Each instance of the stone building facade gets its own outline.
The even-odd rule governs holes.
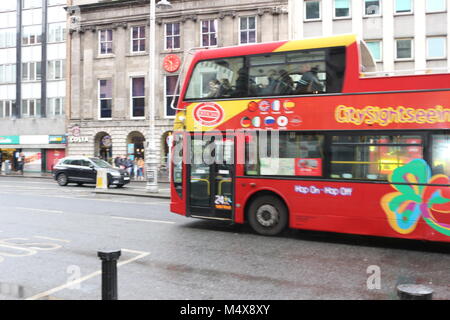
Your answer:
[[[93,1],[81,0],[72,2],[68,9],[71,22],[69,40],[70,80],[70,102],[67,107],[69,140],[68,151],[70,155],[101,156],[110,160],[120,155],[143,156],[149,131],[149,112],[148,107],[149,85],[148,81],[149,41],[156,41],[157,62],[156,87],[156,130],[159,138],[157,143],[161,169],[166,167],[167,148],[166,139],[173,127],[174,110],[170,108],[170,101],[177,98],[175,84],[182,71],[182,67],[171,69],[165,61],[169,55],[177,62],[189,61],[188,49],[203,47],[222,47],[257,42],[288,40],[287,0],[240,0],[171,0],[172,8],[168,10],[156,10],[156,39],[149,39],[149,0]]]

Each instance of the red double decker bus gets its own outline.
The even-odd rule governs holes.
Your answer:
[[[204,50],[196,53],[186,74],[177,109],[171,189],[171,211],[188,217],[227,220],[240,224],[248,222],[256,232],[265,235],[276,235],[287,227],[291,228],[450,242],[450,74],[444,72],[409,75],[377,76],[373,59],[364,43],[351,34],[333,37]]]

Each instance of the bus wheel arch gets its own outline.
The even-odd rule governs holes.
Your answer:
[[[286,201],[278,194],[272,191],[264,190],[252,194],[246,202],[245,209],[245,221],[249,223],[253,230],[259,234],[267,236],[273,236],[277,235],[287,228],[289,221],[289,210]]]

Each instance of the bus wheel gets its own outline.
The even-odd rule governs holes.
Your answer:
[[[286,228],[288,221],[288,213],[285,204],[277,197],[266,195],[256,199],[250,204],[248,217],[249,223],[253,229],[253,230],[262,235],[271,236],[277,235]]]

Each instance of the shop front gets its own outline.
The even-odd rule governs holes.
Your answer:
[[[24,167],[23,169],[24,173],[48,173],[52,171],[54,165],[61,159],[65,157],[66,139],[66,135],[23,135],[21,136],[0,136],[0,147],[2,166],[1,168],[3,173],[15,172],[19,170],[18,160],[21,155],[25,158]]]

